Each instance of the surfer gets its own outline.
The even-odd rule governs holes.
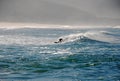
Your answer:
[[[56,42],[53,43],[59,43],[63,42],[63,39],[61,38]]]

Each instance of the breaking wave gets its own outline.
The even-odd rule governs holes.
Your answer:
[[[82,41],[85,40],[83,41],[89,40],[102,42],[113,43],[120,43],[120,35],[114,34],[110,32],[104,31],[98,31],[100,32],[96,31],[92,31],[90,32],[82,33],[72,34],[64,36],[62,36],[58,39],[62,38],[64,41],[63,40],[64,43],[69,42],[77,41],[78,40]]]
[[[91,41],[89,42],[94,41],[102,42],[113,43],[120,43],[120,35],[105,31],[98,31],[100,32],[96,31],[89,31],[91,32],[79,33],[73,34],[62,36],[57,39],[57,42],[61,37],[63,40],[62,44],[63,43],[73,42],[77,41],[79,42],[86,41],[88,42]],[[57,38],[43,37],[28,36],[22,35],[0,35],[0,44],[11,45],[11,44],[14,45],[50,45],[54,44],[54,43],[56,39]]]

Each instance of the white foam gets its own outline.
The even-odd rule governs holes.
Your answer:
[[[68,42],[72,42],[77,40],[81,38],[83,38],[83,33],[78,33],[76,34],[72,34],[64,36],[58,37],[60,38],[58,39],[63,38],[63,42],[65,43]]]

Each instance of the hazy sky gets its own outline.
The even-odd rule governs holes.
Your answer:
[[[57,24],[74,25],[111,25],[115,26],[116,25],[120,25],[120,0],[0,0],[0,22],[14,22],[27,23],[31,23],[48,24]]]

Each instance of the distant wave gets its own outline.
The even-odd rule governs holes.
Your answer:
[[[116,27],[112,27],[115,28],[120,28],[120,26],[114,26]]]
[[[72,34],[60,37],[61,38],[63,38],[65,44],[67,42],[72,42],[78,40],[94,40],[102,42],[113,43],[120,43],[120,36],[116,34],[110,33],[112,32],[102,31],[97,32],[99,31],[89,31],[91,32],[82,33]]]
[[[52,38],[36,37],[32,36],[26,36],[22,35],[24,36],[20,35],[0,35],[0,44],[9,45],[45,45],[52,44],[54,42]]]

